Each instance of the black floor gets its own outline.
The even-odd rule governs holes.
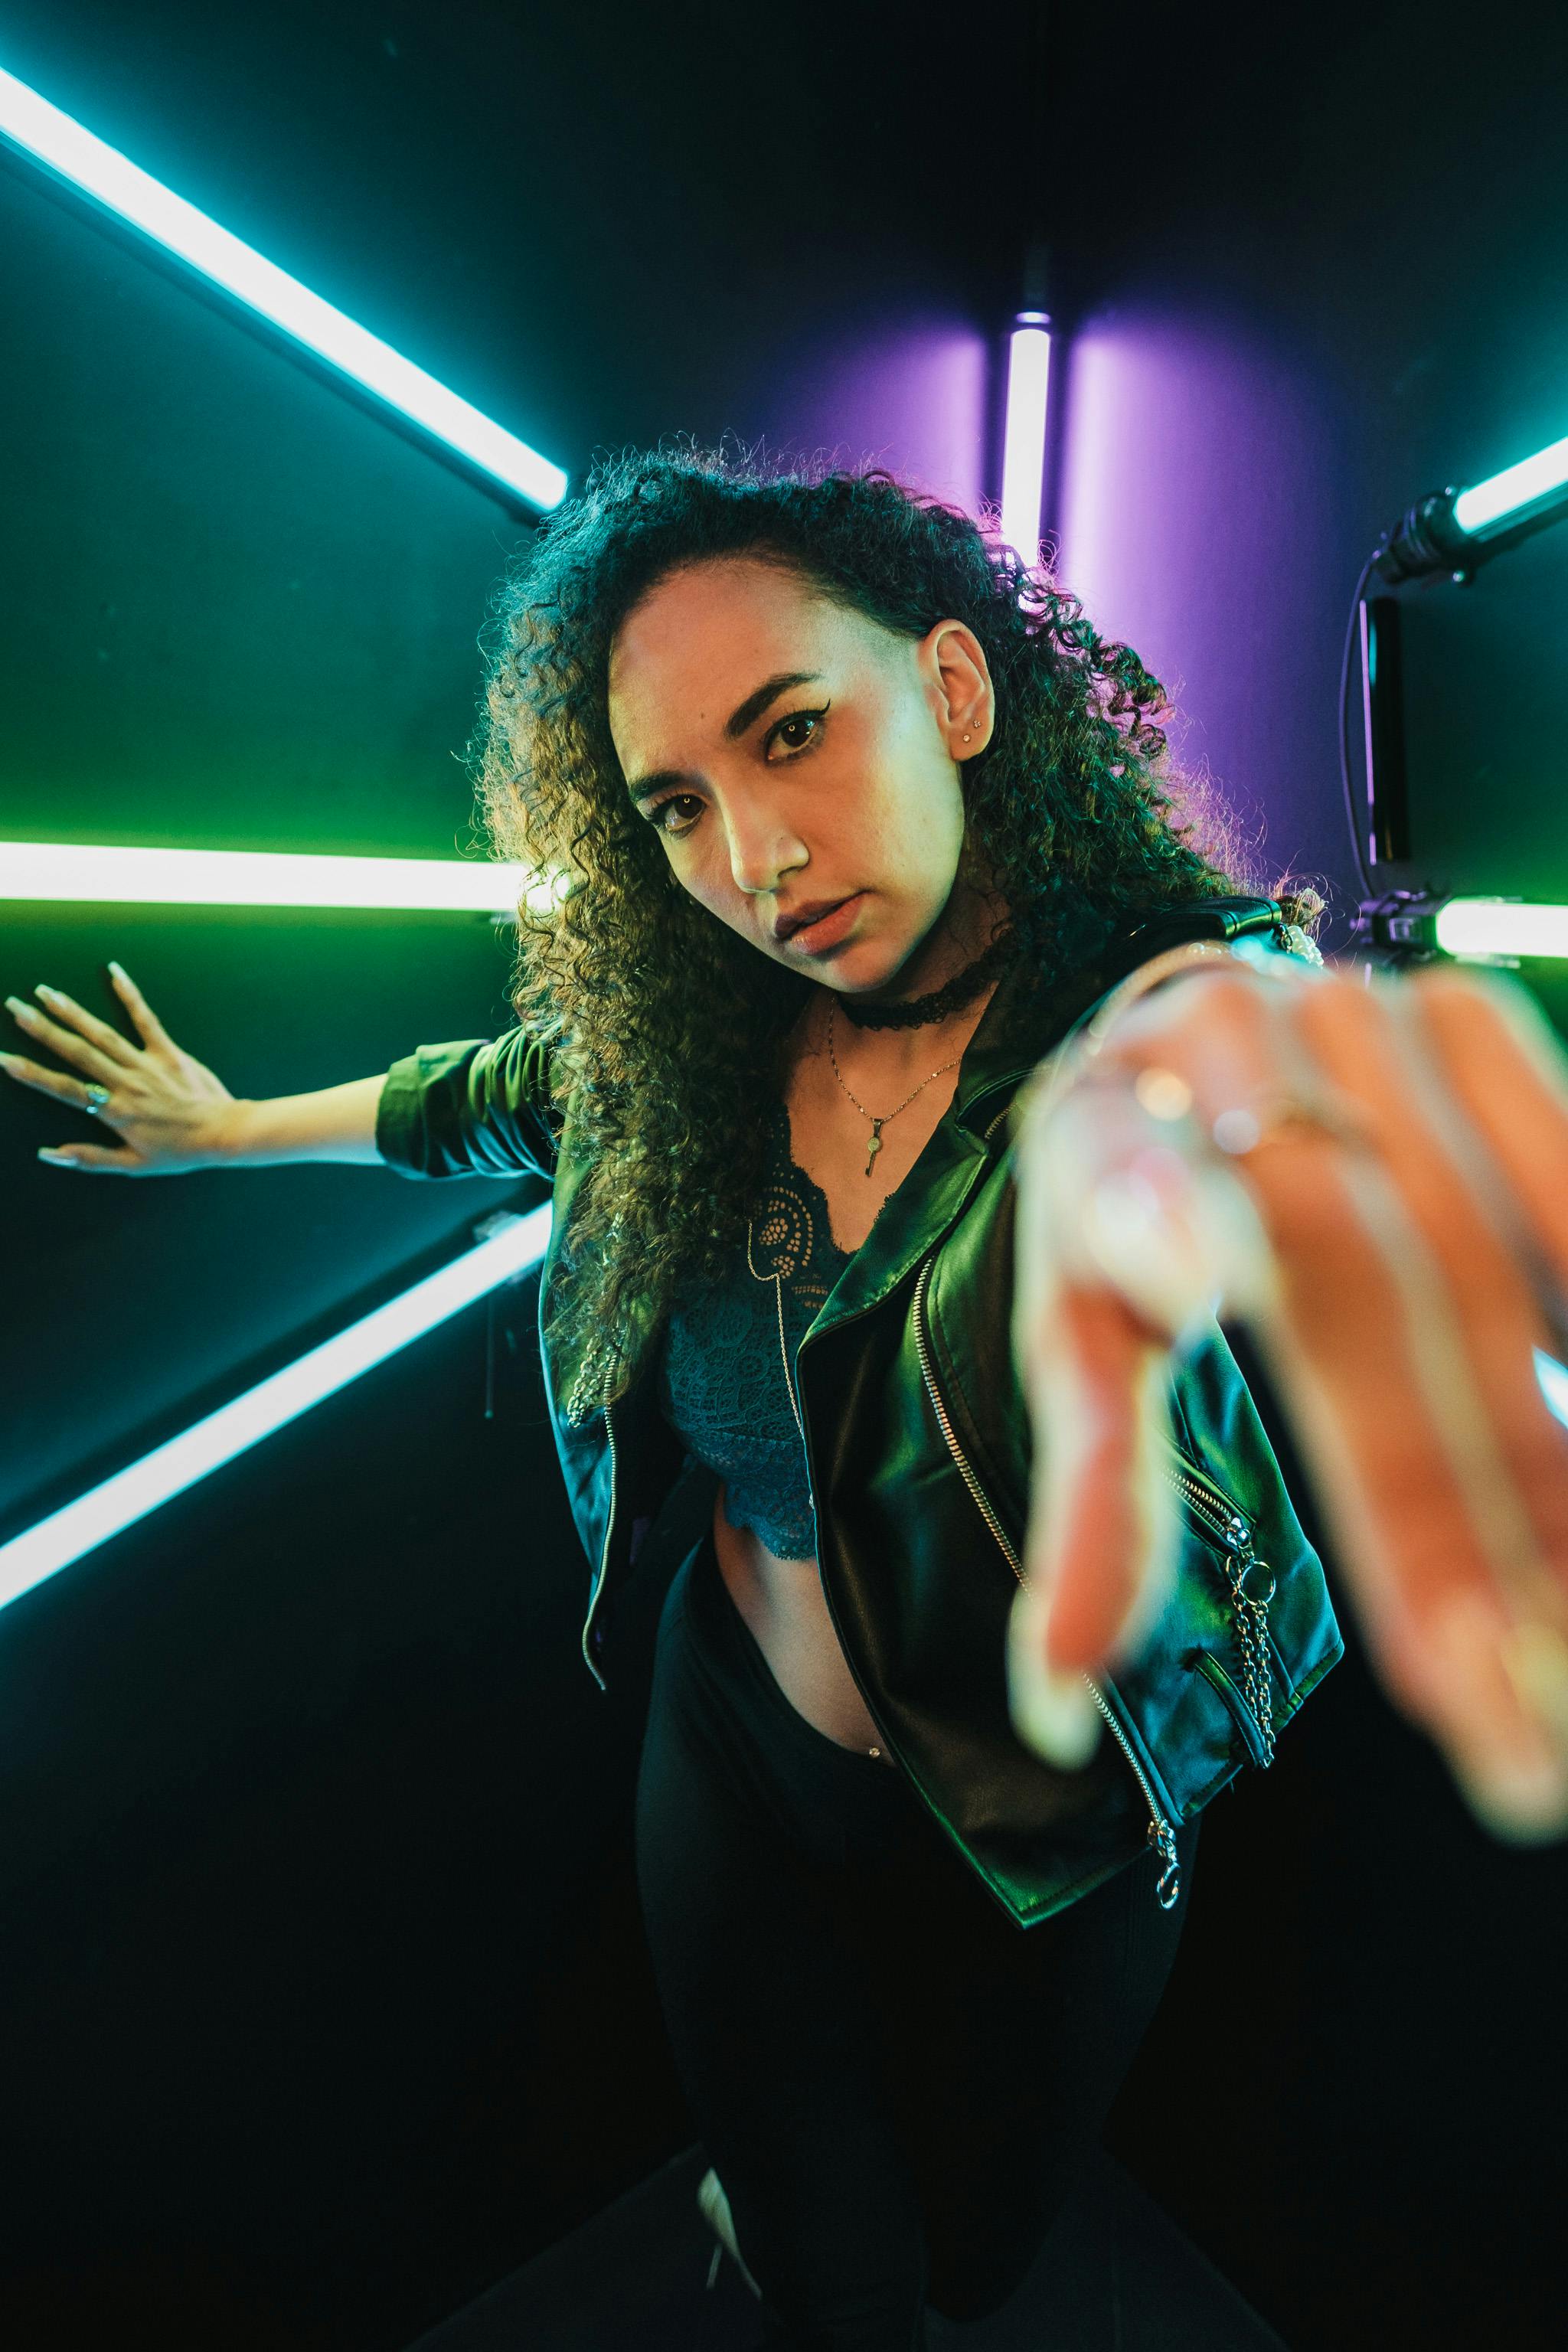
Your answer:
[[[714,2242],[696,2209],[695,2191],[706,2160],[695,2147],[418,2342],[406,2352],[753,2352],[761,2340],[756,2304],[727,2256],[708,2288]],[[1288,2352],[1281,2337],[1261,2319],[1113,2158],[1100,2150],[1080,2188],[1059,2216],[1027,2279],[1004,2311],[973,2325],[928,2320],[928,2352]]]

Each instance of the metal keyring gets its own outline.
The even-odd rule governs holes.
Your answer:
[[[87,1098],[83,1107],[89,1114],[97,1117],[110,1100],[110,1090],[98,1082],[89,1082],[86,1088]]]

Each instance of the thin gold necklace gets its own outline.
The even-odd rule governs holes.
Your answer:
[[[868,1178],[872,1175],[875,1158],[882,1147],[880,1130],[885,1124],[903,1108],[939,1075],[956,1066],[963,1057],[962,1052],[931,1074],[892,1112],[877,1117],[855,1097],[843,1077],[838,1066],[833,1043],[833,1025],[837,1008],[836,998],[830,1003],[827,1027],[827,1045],[834,1072],[842,1089],[860,1113],[872,1121],[865,1172]]]

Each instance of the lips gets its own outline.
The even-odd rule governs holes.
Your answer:
[[[775,940],[784,940],[795,931],[816,920],[846,902],[847,898],[857,894],[847,894],[837,900],[810,902],[800,908],[780,915],[774,920],[773,930]]]

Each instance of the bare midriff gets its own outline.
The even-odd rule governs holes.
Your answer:
[[[727,1490],[721,1483],[713,1507],[713,1538],[721,1572],[733,1601],[760,1647],[776,1683],[797,1713],[826,1736],[847,1748],[883,1755],[880,1734],[865,1704],[847,1662],[829,1615],[816,1559],[785,1559],[770,1552],[752,1528],[731,1527],[724,1510]]]

